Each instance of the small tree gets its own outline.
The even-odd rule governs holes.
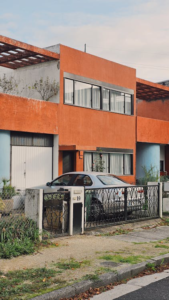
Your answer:
[[[18,85],[16,81],[13,76],[11,76],[8,78],[7,78],[5,73],[1,79],[0,77],[0,88],[1,88],[3,93],[7,93],[8,94],[12,93],[12,91],[17,90],[15,89],[19,86]]]
[[[142,166],[142,168],[144,172],[144,177],[138,179],[138,183],[140,184],[147,185],[148,182],[158,182],[158,181],[160,177],[159,178],[159,173],[158,169],[154,166],[151,165],[149,169],[145,166]]]
[[[93,171],[96,172],[103,172],[105,168],[104,166],[105,162],[106,161],[102,160],[102,154],[100,154],[98,159],[95,160],[93,164]]]
[[[35,82],[35,83],[32,87],[32,89],[38,90],[37,91],[41,96],[43,100],[47,101],[53,96],[58,94],[59,89],[59,85],[54,79],[53,82],[50,82],[48,76],[45,81],[43,78],[40,78],[40,80]]]

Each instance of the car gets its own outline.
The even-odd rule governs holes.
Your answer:
[[[142,209],[145,202],[144,191],[143,187],[137,187],[125,182],[116,176],[108,173],[98,172],[70,172],[62,175],[50,182],[46,182],[46,186],[41,186],[38,188],[43,188],[45,193],[45,189],[57,189],[64,188],[68,189],[69,186],[83,186],[85,189],[85,200],[86,220],[97,220],[105,217],[106,216],[116,215],[122,213],[123,215],[126,208],[128,215],[135,211]]]

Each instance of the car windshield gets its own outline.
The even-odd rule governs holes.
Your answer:
[[[98,175],[97,177],[103,184],[108,185],[116,185],[120,184],[121,185],[125,184],[125,182],[113,176],[109,175]]]

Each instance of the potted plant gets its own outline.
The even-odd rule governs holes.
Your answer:
[[[16,195],[15,187],[14,187],[9,184],[9,180],[5,178],[3,178],[2,181],[3,184],[2,191],[0,194],[0,196],[2,200],[4,206],[2,207],[4,208],[0,208],[0,211],[4,214],[9,214],[13,209],[13,201],[15,201],[11,198],[15,195]]]

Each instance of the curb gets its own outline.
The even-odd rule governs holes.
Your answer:
[[[62,298],[69,298],[86,291],[91,288],[96,288],[120,281],[133,277],[137,275],[141,272],[145,270],[146,268],[147,263],[152,263],[156,266],[160,265],[161,263],[164,264],[169,262],[169,254],[164,254],[166,255],[159,256],[141,263],[129,266],[122,269],[117,272],[117,274],[112,272],[103,274],[99,276],[99,279],[94,281],[90,280],[86,280],[76,283],[71,286],[68,286],[64,288],[57,290],[32,298],[32,300],[59,300]]]

